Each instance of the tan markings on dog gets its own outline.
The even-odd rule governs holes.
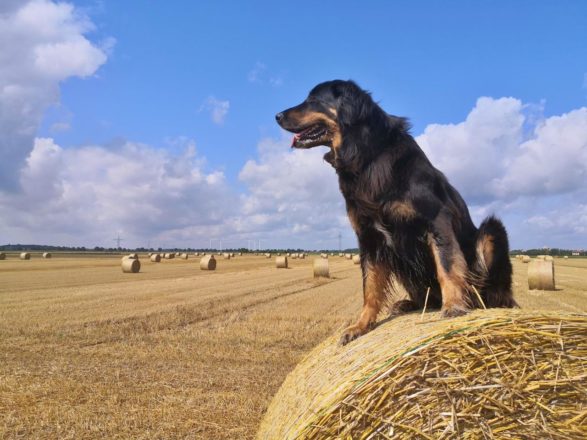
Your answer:
[[[452,250],[450,272],[446,271],[441,261],[440,250],[436,242],[433,237],[429,234],[428,242],[434,257],[438,281],[441,287],[442,299],[442,309],[445,311],[465,311],[469,305],[468,297],[466,295],[467,284],[466,282],[467,266],[463,255],[454,237],[451,238],[452,242],[451,246]]]
[[[483,262],[486,269],[487,270],[492,266],[494,250],[494,240],[493,236],[489,235],[484,235],[477,245],[477,249],[478,255],[480,254],[483,258]]]
[[[355,209],[351,207],[347,207],[347,214],[352,227],[355,232],[359,232],[359,223]]]
[[[387,301],[390,278],[390,270],[386,265],[366,262],[364,267],[363,280],[363,285],[364,305],[360,316],[357,322],[346,329],[343,335],[350,335],[349,341],[369,331],[374,325],[380,311]]]
[[[401,219],[406,220],[410,219],[415,217],[417,213],[413,206],[410,202],[400,201],[394,201],[389,205],[388,210],[390,216]]]

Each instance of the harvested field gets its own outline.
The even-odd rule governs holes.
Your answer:
[[[271,398],[287,375],[305,354],[330,334],[340,331],[359,314],[362,302],[360,269],[347,259],[330,259],[330,280],[312,278],[312,258],[291,260],[288,269],[277,270],[272,258],[245,256],[229,260],[219,259],[216,271],[200,271],[198,258],[163,260],[157,265],[141,254],[141,273],[125,274],[120,271],[120,256],[85,258],[62,258],[54,253],[52,259],[40,259],[33,253],[29,262],[9,254],[0,267],[0,438],[252,438]],[[587,312],[587,259],[555,259],[557,291],[528,291],[527,264],[513,261],[516,298],[523,308]]]

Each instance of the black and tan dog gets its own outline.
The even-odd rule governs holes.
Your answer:
[[[329,146],[330,150],[324,157],[336,170],[351,224],[358,238],[363,276],[364,306],[358,322],[346,329],[340,343],[345,344],[371,330],[383,306],[392,301],[395,281],[403,286],[410,297],[390,304],[392,316],[422,308],[429,288],[429,307],[441,307],[443,316],[448,317],[462,315],[472,308],[481,306],[477,293],[487,307],[516,307],[511,290],[512,274],[506,230],[500,221],[493,217],[486,218],[478,229],[473,223],[466,204],[444,175],[434,167],[409,133],[409,125],[406,119],[387,114],[373,101],[370,95],[351,81],[334,80],[320,84],[314,88],[304,102],[275,116],[279,125],[294,134],[292,148],[309,148],[320,145]]]

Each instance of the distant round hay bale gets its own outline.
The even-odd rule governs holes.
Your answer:
[[[23,260],[30,260],[31,256],[30,253],[26,252],[22,252],[21,254],[20,252],[20,259]]]
[[[230,259],[231,257],[230,253],[223,253],[223,258],[226,259]]]
[[[267,258],[271,258],[271,254],[270,253],[266,253],[263,255]]]
[[[489,309],[452,319],[440,319],[440,312],[430,313],[424,322],[418,313],[403,315],[379,326],[344,347],[338,345],[339,334],[332,336],[309,353],[287,377],[269,406],[257,434],[257,439],[360,439],[519,438],[530,439],[553,438],[586,439],[585,408],[587,389],[585,341],[587,337],[587,315],[517,310]]]
[[[275,262],[276,260],[276,268],[287,268],[288,266],[288,258],[285,256],[277,256]]]
[[[361,260],[359,255],[353,255],[352,260],[354,264],[360,264]]]
[[[526,255],[523,255],[522,258],[522,262],[525,263],[529,263],[531,260],[530,256]]]
[[[288,257],[291,257],[291,253],[286,253],[287,258]]]
[[[299,253],[298,256],[298,258],[303,259],[305,259],[305,254],[303,253]]]
[[[167,259],[173,259],[175,258],[175,254],[173,253],[165,253],[164,258]]]
[[[206,255],[200,259],[200,269],[203,270],[215,270],[216,268],[216,261],[213,255]]]
[[[320,257],[326,259],[328,258],[328,254],[326,253],[322,253],[321,252]]]
[[[42,255],[42,256],[44,259],[48,259],[52,258],[52,254],[48,252],[44,252]]]
[[[242,256],[243,254],[244,253],[240,252],[239,251],[238,256]]]
[[[297,253],[293,253],[292,255],[291,253],[291,257],[292,259],[296,259],[298,258],[298,254]]]
[[[127,257],[122,259],[122,263],[121,264],[123,273],[138,273],[140,270],[141,265],[140,260]]]
[[[329,278],[329,264],[328,259],[322,258],[315,258],[313,261],[313,274],[314,278],[320,277]]]
[[[552,261],[538,260],[530,261],[528,268],[528,285],[530,290],[555,290],[554,265]]]
[[[150,258],[151,263],[152,262],[159,263],[161,260],[161,258],[159,254],[152,254]]]
[[[4,252],[0,252],[0,260],[5,260],[6,258],[6,254]]]
[[[132,253],[128,255],[127,254],[127,258],[132,259],[139,259],[139,257],[137,253]]]
[[[340,257],[344,257],[344,254],[343,253],[339,253],[338,256]]]
[[[563,258],[566,259],[570,258],[569,257],[565,255]]]
[[[539,260],[544,260],[546,256],[544,255],[537,255],[535,258]]]
[[[183,260],[187,260],[189,258],[187,253],[182,253],[180,258],[185,259]]]
[[[345,254],[345,259],[351,260],[352,258],[352,254],[348,253]]]
[[[553,256],[547,255],[549,256],[545,256],[544,260],[547,261],[553,261]]]
[[[233,251],[231,254],[230,252],[231,258],[233,258],[235,257],[235,253]]]

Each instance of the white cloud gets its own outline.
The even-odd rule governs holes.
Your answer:
[[[545,242],[552,246],[587,246],[585,234],[581,234],[581,223],[587,203],[587,108],[580,108],[561,115],[546,118],[540,114],[543,105],[535,106],[525,105],[515,98],[479,98],[476,105],[463,122],[456,124],[430,124],[417,140],[434,165],[446,174],[450,181],[461,193],[470,205],[473,217],[478,221],[483,217],[494,212],[503,217],[513,233],[511,239],[513,246],[525,247],[538,246]]]
[[[70,123],[66,122],[56,122],[51,125],[50,130],[52,133],[56,133],[69,131],[71,127]]]
[[[261,62],[257,62],[253,68],[248,72],[247,76],[247,80],[252,83],[263,84],[268,84],[274,87],[279,87],[283,85],[284,81],[282,75],[276,75],[270,72],[266,64]]]
[[[210,112],[211,118],[214,123],[221,126],[224,122],[229,110],[230,106],[230,102],[227,100],[220,100],[212,96],[210,96],[206,101],[201,108],[201,110],[206,110]]]
[[[84,245],[95,244],[108,246],[113,235],[119,230],[128,246],[145,246],[149,240],[154,245],[196,244],[216,233],[232,215],[231,209],[239,203],[235,194],[229,190],[222,172],[204,172],[204,160],[197,156],[193,141],[178,155],[172,156],[166,151],[135,143],[128,142],[115,149],[98,146],[89,146],[73,149],[63,149],[48,138],[37,139],[21,175],[22,192],[18,194],[0,193],[0,211],[13,213],[0,219],[0,242],[14,242],[16,236],[20,241],[27,240],[37,243],[56,243],[65,240],[66,244]]]
[[[45,110],[59,101],[59,83],[72,76],[86,77],[94,74],[107,58],[105,51],[88,40],[85,35],[93,30],[93,23],[69,3],[57,3],[47,0],[33,0],[26,2],[3,2],[0,18],[0,108],[0,153],[2,157],[0,164],[0,188],[15,190],[19,171],[33,147],[34,138]],[[107,45],[113,45],[110,39]]]

